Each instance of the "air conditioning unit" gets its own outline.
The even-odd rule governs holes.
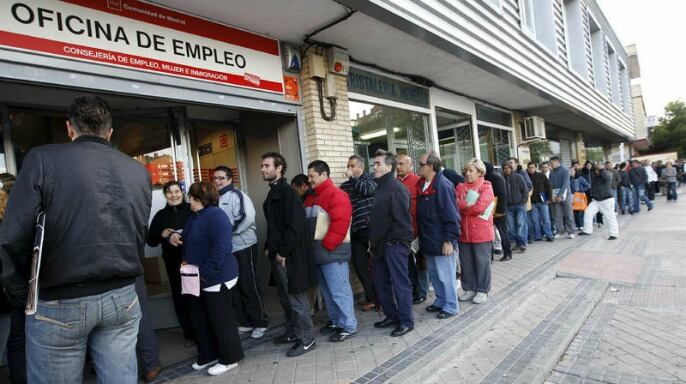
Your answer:
[[[524,124],[524,140],[546,139],[545,121],[542,117],[536,116],[525,117]]]

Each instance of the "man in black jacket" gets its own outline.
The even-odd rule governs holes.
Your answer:
[[[26,317],[27,373],[29,382],[81,382],[86,350],[90,351],[98,372],[98,380],[104,382],[138,382],[135,345],[142,312],[134,285],[135,278],[142,274],[142,262],[152,193],[150,175],[141,164],[110,146],[112,118],[108,104],[100,97],[78,97],[73,100],[66,125],[71,143],[41,146],[32,150],[25,159],[11,196],[0,233],[0,258],[3,276],[8,292],[16,305],[23,305],[26,299],[36,217],[41,210],[46,214],[45,233],[39,283],[39,298],[36,315]]]
[[[530,198],[532,208],[529,212],[529,237],[536,241],[542,240],[542,232],[548,242],[554,241],[551,224],[549,208],[552,196],[552,189],[548,178],[543,173],[538,171],[536,163],[532,161],[527,164],[527,172],[532,182],[533,188],[533,192]]]
[[[262,156],[261,170],[263,179],[270,184],[270,190],[263,205],[264,212],[267,223],[267,237],[265,245],[265,252],[272,264],[272,276],[276,284],[280,303],[284,310],[286,322],[286,333],[272,340],[277,344],[293,344],[286,354],[291,357],[298,356],[310,351],[316,347],[314,339],[310,305],[307,296],[307,290],[314,281],[314,265],[311,254],[308,250],[305,211],[301,200],[287,182],[284,176],[287,166],[285,158],[280,153],[270,152]]]
[[[593,233],[593,219],[599,211],[603,214],[604,220],[608,227],[609,236],[608,240],[613,240],[617,239],[619,229],[614,208],[615,201],[612,188],[613,176],[611,172],[604,169],[602,163],[597,163],[592,174],[592,181],[591,194],[592,200],[584,213],[584,228],[578,235],[589,235]]]
[[[525,180],[520,174],[516,173],[508,162],[503,165],[503,172],[508,191],[507,210],[507,215],[508,227],[510,231],[510,235],[516,243],[519,249],[523,252],[526,250],[527,242],[527,232],[528,232],[526,216],[526,203],[529,198],[527,185]]]
[[[646,185],[648,182],[648,177],[647,172],[638,160],[632,160],[631,165],[631,169],[629,172],[629,177],[634,190],[633,201],[634,206],[633,211],[635,214],[640,212],[641,201],[645,202],[650,212],[653,208],[653,203],[651,202],[646,194]]]
[[[507,209],[508,192],[505,180],[500,174],[496,173],[492,164],[485,161],[486,171],[485,179],[491,183],[497,203],[493,215],[494,221],[494,225],[500,237],[503,256],[499,261],[506,261],[511,260],[512,254],[511,245],[506,215]]]
[[[412,309],[412,287],[409,279],[407,266],[408,262],[410,244],[414,237],[410,212],[410,194],[400,181],[395,178],[396,159],[392,153],[379,150],[374,159],[375,178],[377,182],[377,187],[374,204],[371,209],[369,227],[370,247],[374,260],[373,279],[378,299],[387,318],[374,324],[378,328],[386,328],[394,326],[391,336],[403,336],[414,329],[414,321]]]

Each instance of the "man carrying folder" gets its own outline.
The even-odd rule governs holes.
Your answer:
[[[44,239],[40,267],[36,313],[26,317],[27,369],[28,381],[32,383],[80,383],[87,349],[93,359],[99,381],[109,383],[132,383],[138,380],[136,354],[135,350],[141,311],[134,284],[136,277],[142,274],[141,261],[151,203],[151,187],[150,176],[143,165],[110,146],[109,140],[112,134],[112,116],[107,102],[97,96],[74,98],[66,125],[71,143],[37,147],[27,155],[11,196],[0,232],[0,261],[2,265],[2,276],[9,294],[16,303],[25,303],[38,212],[45,211]]]
[[[349,268],[348,264],[351,257],[350,228],[352,217],[352,206],[347,194],[342,190],[334,185],[329,177],[330,169],[327,163],[320,160],[316,160],[308,165],[308,173],[309,181],[314,190],[314,194],[308,196],[305,202],[306,215],[314,237],[312,245],[314,258],[320,290],[324,300],[329,318],[329,322],[321,329],[322,333],[330,335],[329,340],[333,342],[341,342],[357,334],[357,321],[354,309],[354,299],[349,280]]]

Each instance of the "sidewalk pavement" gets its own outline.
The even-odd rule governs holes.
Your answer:
[[[546,279],[545,291],[525,304],[534,308],[530,311],[524,306],[512,313],[520,319],[493,328],[471,346],[470,356],[479,351],[479,360],[457,356],[451,363],[452,371],[436,367],[435,382],[480,382],[525,340],[532,330],[554,311],[567,296],[575,292],[577,282],[551,278],[556,270],[560,276],[585,277],[610,281],[612,285],[602,302],[595,309],[548,380],[552,383],[576,382],[577,378],[599,383],[618,372],[631,372],[637,380],[651,377],[669,380],[683,380],[686,367],[685,318],[686,265],[680,252],[686,245],[685,227],[686,205],[659,202],[653,212],[621,217],[622,228],[619,241],[606,241],[606,229],[596,231],[593,236],[574,239],[561,238],[553,243],[540,242],[530,245],[525,253],[515,252],[513,260],[503,263],[494,261],[490,305],[505,305],[514,287],[531,289],[528,279]],[[439,346],[448,338],[453,326],[465,323],[478,305],[461,303],[461,315],[440,321],[423,309],[431,303],[432,296],[425,303],[415,306],[416,330],[401,338],[390,338],[388,330],[374,329],[373,323],[383,318],[383,314],[358,311],[359,331],[357,336],[342,343],[330,343],[325,336],[318,336],[316,350],[296,358],[285,357],[288,346],[275,346],[268,339],[245,346],[245,358],[235,370],[219,377],[210,377],[204,372],[191,372],[189,361],[164,371],[158,382],[189,383],[249,383],[253,384],[382,382],[391,378],[429,350]],[[489,340],[507,341],[484,354],[483,343]],[[325,323],[325,314],[320,311],[314,316],[317,328]],[[601,322],[610,333],[597,333]],[[472,314],[485,311],[485,306]]]

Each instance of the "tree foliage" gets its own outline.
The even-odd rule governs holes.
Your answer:
[[[680,100],[676,100],[668,103],[665,109],[665,117],[661,118],[660,122],[651,135],[651,150],[654,152],[668,152],[677,151],[680,158],[686,157],[686,103]]]

